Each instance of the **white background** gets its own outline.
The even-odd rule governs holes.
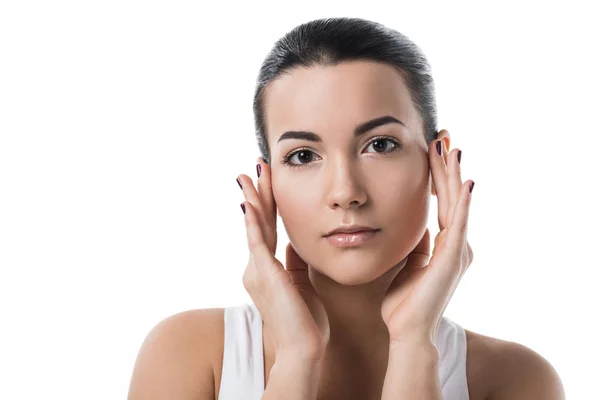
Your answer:
[[[549,359],[561,377],[570,400],[597,397],[598,347],[598,187],[599,130],[597,125],[599,78],[597,14],[585,3],[473,3],[409,1],[370,2],[247,2],[204,5],[196,1],[1,1],[0,8],[0,399],[125,399],[135,358],[145,335],[162,319],[184,310],[238,305],[251,300],[241,282],[247,259],[246,236],[240,204],[244,197],[234,179],[243,172],[255,179],[255,160],[259,154],[254,135],[252,100],[259,66],[275,41],[298,24],[321,17],[352,16],[375,20],[406,34],[422,48],[431,63],[437,88],[440,128],[449,129],[453,147],[463,149],[463,179],[475,180],[468,236],[476,257],[446,311],[446,316],[472,331],[526,345]],[[437,232],[437,202],[433,198],[429,226],[433,238]],[[288,240],[280,220],[278,257]]]

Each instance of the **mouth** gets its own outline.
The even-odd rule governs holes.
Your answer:
[[[326,236],[327,241],[332,245],[336,247],[353,247],[362,245],[366,243],[377,235],[380,229],[365,229],[352,232],[335,232]]]
[[[371,226],[365,225],[351,224],[353,225],[342,225],[337,228],[332,230],[324,236],[328,236],[336,234],[347,234],[379,230]]]

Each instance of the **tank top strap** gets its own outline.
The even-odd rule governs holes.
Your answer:
[[[254,304],[244,304],[237,306],[224,308],[224,349],[222,370],[219,394],[219,400],[260,400],[264,391],[264,367],[262,337],[262,319]]]
[[[435,345],[438,350],[439,355],[438,372],[444,400],[469,400],[468,388],[466,372],[466,362],[467,350],[466,335],[464,330],[460,325],[444,316],[443,316],[438,328]]]

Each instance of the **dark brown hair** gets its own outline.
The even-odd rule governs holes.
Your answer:
[[[259,149],[262,157],[266,163],[270,162],[270,154],[266,137],[264,105],[265,90],[268,84],[295,67],[333,66],[345,61],[364,60],[387,63],[397,69],[409,91],[414,106],[422,119],[422,128],[428,146],[437,136],[437,112],[434,83],[429,63],[420,48],[405,35],[379,23],[358,18],[326,18],[311,21],[296,27],[276,42],[262,64],[257,81],[253,104],[256,135]]]

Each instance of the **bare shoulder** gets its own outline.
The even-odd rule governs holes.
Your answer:
[[[468,344],[467,371],[470,398],[478,400],[530,399],[541,398],[551,400],[563,400],[565,396],[562,383],[556,371],[549,361],[533,350],[516,342],[507,341],[479,334],[465,329]]]
[[[141,345],[133,370],[129,391],[128,400],[147,399],[214,399],[214,361],[219,355],[219,342],[223,336],[223,308],[208,308],[184,311],[170,316],[157,323],[149,332]]]

